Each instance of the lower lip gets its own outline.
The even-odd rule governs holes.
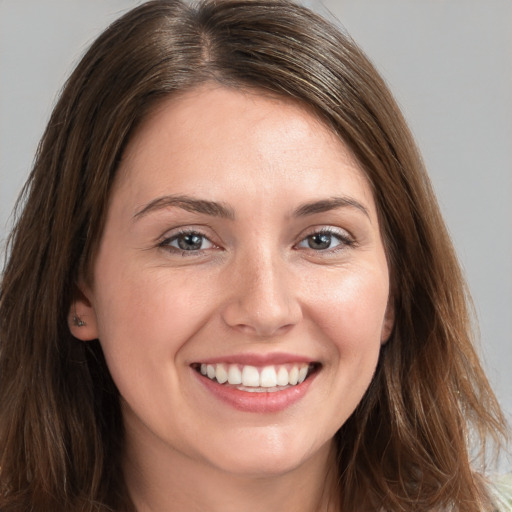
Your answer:
[[[284,410],[297,402],[304,397],[318,372],[312,374],[300,384],[286,388],[281,391],[265,392],[249,392],[241,390],[229,385],[221,384],[202,375],[196,371],[192,370],[200,381],[212,394],[225,403],[240,411],[258,413],[274,413]]]

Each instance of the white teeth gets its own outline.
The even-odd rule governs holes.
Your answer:
[[[260,387],[260,378],[258,370],[256,367],[248,365],[243,367],[242,374],[242,385],[250,387]]]
[[[275,369],[273,366],[268,366],[263,368],[260,375],[260,386],[268,388],[277,386],[277,377]]]
[[[279,386],[287,386],[289,383],[289,374],[286,368],[282,366],[278,370],[276,378],[276,384]]]
[[[255,391],[262,388],[272,391],[280,387],[294,386],[303,382],[308,375],[310,368],[309,364],[301,363],[274,366],[270,365],[260,368],[249,365],[228,364],[224,363],[212,364],[206,364],[202,363],[199,368],[201,374],[221,384],[227,383],[234,386],[241,386],[254,389],[244,389],[247,391]]]
[[[230,365],[228,371],[228,383],[232,385],[237,385],[242,384],[242,374],[240,370],[237,365]]]
[[[223,364],[218,364],[216,367],[216,378],[219,383],[222,384],[228,381],[228,374]]]
[[[295,366],[293,366],[289,373],[289,384],[292,385],[296,385],[298,382],[299,369]]]

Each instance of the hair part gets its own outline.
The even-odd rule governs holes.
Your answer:
[[[292,98],[316,113],[354,153],[372,186],[391,272],[395,328],[381,354],[376,374],[362,402],[336,435],[342,510],[355,512],[363,501],[390,511],[449,509],[468,512],[493,510],[486,491],[471,467],[468,440],[473,433],[483,449],[488,438],[504,434],[505,422],[473,348],[468,292],[429,181],[409,130],[383,80],[354,43],[321,17],[286,0],[210,0],[191,7],[177,0],[159,0],[145,3],[116,21],[96,40],[66,83],[40,144],[32,172],[18,203],[18,219],[9,241],[9,253],[1,286],[0,313],[0,508],[7,511],[87,511],[130,510],[129,497],[120,473],[123,438],[120,398],[109,373],[98,342],[81,343],[70,334],[67,315],[81,279],[89,280],[119,162],[137,127],[162,100],[211,81],[230,87]]]

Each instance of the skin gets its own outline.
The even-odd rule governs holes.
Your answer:
[[[333,436],[358,405],[374,374],[381,345],[388,339],[394,321],[389,305],[389,272],[370,186],[348,148],[310,112],[293,101],[209,84],[167,100],[141,126],[129,145],[119,168],[90,286],[82,282],[82,296],[71,308],[87,324],[79,328],[70,321],[73,334],[84,340],[99,338],[113,378],[121,394],[126,433],[125,477],[138,511],[206,510],[213,512],[286,510],[303,511],[334,510],[336,499]],[[270,355],[280,352],[309,358],[320,366],[303,398],[281,411],[267,413],[243,412],[217,399],[203,384],[191,364],[210,358],[244,354]],[[230,212],[228,217],[153,202],[169,194],[219,203]],[[200,251],[184,251],[179,249],[183,229],[200,233]],[[336,196],[351,204],[331,206],[322,211],[297,212],[305,204],[330,200]],[[311,247],[316,232],[330,230],[328,248]]]

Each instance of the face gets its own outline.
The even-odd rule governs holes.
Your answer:
[[[387,309],[389,288],[388,269],[371,188],[346,146],[309,112],[291,101],[210,85],[167,101],[142,125],[127,148],[117,176],[90,286],[83,286],[83,298],[73,306],[86,325],[72,328],[74,335],[85,340],[99,338],[109,369],[121,395],[128,444],[142,448],[239,474],[261,474],[290,471],[326,453],[335,433],[356,408],[373,377],[381,345],[391,333],[392,315]]]

